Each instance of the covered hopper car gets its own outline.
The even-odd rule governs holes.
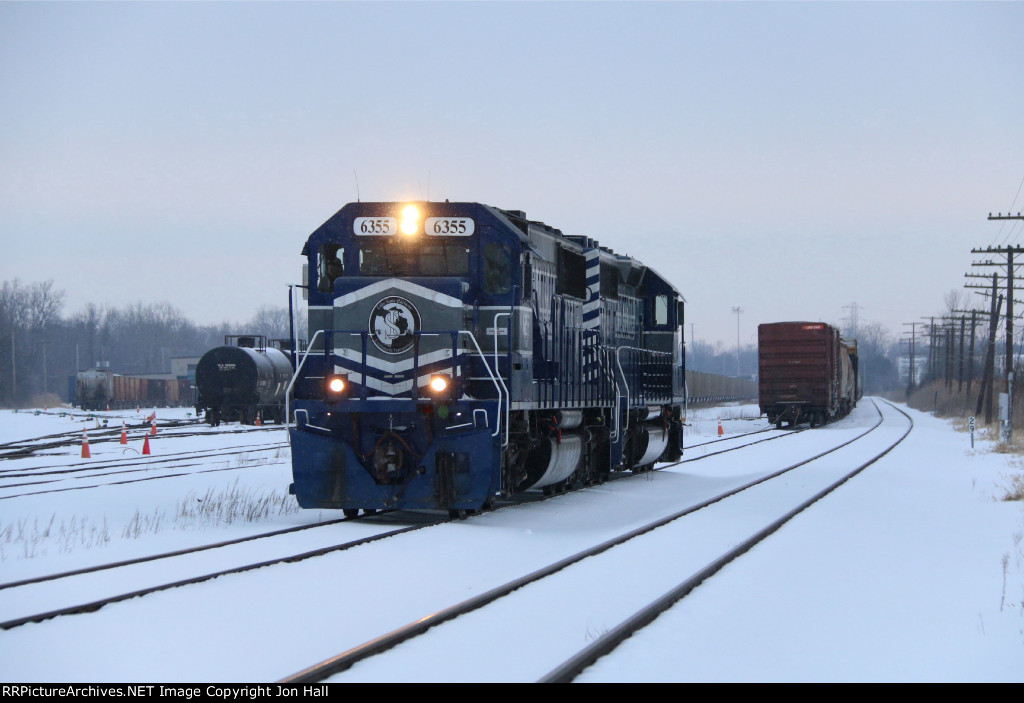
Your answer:
[[[80,371],[75,376],[73,404],[85,410],[122,409],[144,407],[170,407],[192,405],[192,391],[190,382],[185,378],[161,378],[144,375],[117,374],[106,369],[99,368]]]

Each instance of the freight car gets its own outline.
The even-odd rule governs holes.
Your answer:
[[[862,395],[856,342],[842,339],[838,330],[828,324],[817,322],[778,322],[758,325],[759,404],[761,412],[779,428],[786,421],[790,427],[805,422],[814,427],[847,415]]]
[[[522,213],[477,203],[349,203],[309,236],[302,251],[308,265],[310,349],[298,362],[288,403],[294,480],[290,488],[302,508],[341,508],[347,516],[386,508],[441,509],[458,516],[490,506],[496,499],[535,489],[550,493],[606,480],[614,471],[641,471],[681,456],[684,395],[682,340],[684,302],[678,291],[654,270],[585,236],[569,236]]]
[[[192,396],[190,382],[184,378],[162,378],[151,375],[139,375],[117,374],[106,369],[98,368],[78,372],[75,377],[74,396],[74,404],[85,410],[122,409],[144,407],[166,407],[190,405]]]
[[[208,350],[200,359],[195,370],[197,416],[204,413],[207,421],[213,427],[224,421],[237,421],[243,424],[255,424],[257,420],[281,423],[284,418],[284,393],[293,372],[290,353],[267,345],[266,338],[258,335],[230,335],[225,338],[225,345]]]

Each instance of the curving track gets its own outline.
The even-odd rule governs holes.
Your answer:
[[[423,670],[415,663],[427,656],[434,662],[427,681],[520,681],[569,682],[597,659],[611,651],[716,572],[892,449],[909,433],[911,423],[899,428],[892,406],[884,406],[877,424],[859,437],[678,512],[437,613],[432,614],[289,677],[286,682],[346,682],[387,680],[390,671]],[[503,623],[534,620],[537,632],[529,639],[535,646],[520,649],[513,658],[496,658],[505,644]],[[599,584],[603,597],[593,599],[578,597],[579,583]]]

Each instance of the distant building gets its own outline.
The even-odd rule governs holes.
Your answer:
[[[192,385],[194,385],[195,379],[195,369],[201,357],[172,357],[170,361],[171,369],[171,376],[175,378],[183,378],[187,377]]]

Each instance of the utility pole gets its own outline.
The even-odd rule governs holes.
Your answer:
[[[931,317],[928,327],[928,376],[929,380],[933,380],[937,377],[936,352],[934,330],[935,325],[934,321],[934,317]]]
[[[740,378],[740,314],[743,312],[741,307],[732,307],[732,311],[737,314],[737,349],[736,353],[737,361],[737,368],[736,377]]]
[[[1000,311],[1002,304],[1002,293],[997,296],[993,295],[991,304],[992,308],[990,315],[988,343],[980,391],[975,415],[981,414],[983,406],[985,413],[985,423],[990,424],[992,420],[992,388],[994,384],[994,371],[995,343]],[[996,282],[993,275],[993,293],[995,292]]]
[[[974,370],[974,358],[975,334],[978,310],[971,310],[971,330],[969,346],[969,360],[967,386],[967,397],[969,398],[971,394]]]
[[[970,330],[968,334],[961,328],[961,347],[960,351],[961,363],[966,363],[966,379],[967,385],[966,394],[969,398],[972,393],[975,368],[975,345],[978,321],[979,316],[990,315],[987,311],[975,309],[968,310],[955,310],[951,311],[962,316],[962,326],[967,324],[966,314],[970,313]],[[965,336],[969,347],[966,357],[963,352],[963,345]],[[960,373],[962,382],[963,370],[962,368]]]
[[[1005,368],[1008,403],[1006,434],[1007,443],[1012,440],[1012,397],[1014,340],[1013,333],[1014,307],[1014,255],[1024,253],[1024,247],[1017,246],[995,247],[990,247],[983,249],[972,249],[972,253],[996,254],[1005,256],[1006,278],[1006,331]],[[1005,217],[1000,212],[996,217],[989,213],[988,220],[1024,220],[1024,215],[1020,214],[1014,215],[1008,213]],[[985,266],[1000,266],[1004,263],[990,260],[978,262],[972,265]]]
[[[904,323],[904,326],[911,325],[911,336],[909,340],[909,362],[908,375],[907,396],[909,397],[915,385],[915,376],[916,366],[915,355],[916,333],[916,322]]]

